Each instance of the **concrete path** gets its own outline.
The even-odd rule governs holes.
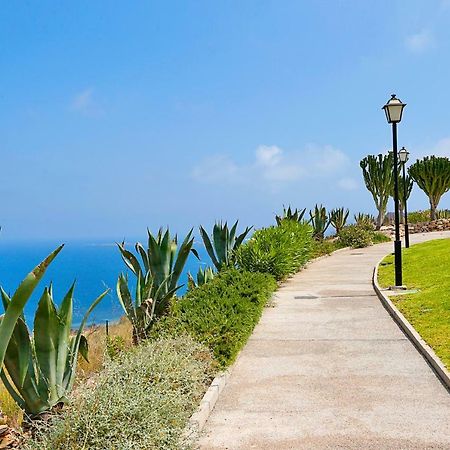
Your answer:
[[[364,249],[342,251],[313,263],[286,283],[275,295],[276,307],[266,309],[261,320],[237,362],[229,382],[222,393],[199,441],[200,449],[356,449],[360,450],[411,449],[450,449],[450,395],[436,377],[422,357],[389,316],[374,293],[371,282],[373,268],[380,258],[392,250],[390,242]],[[450,232],[411,236],[413,242],[450,236]]]

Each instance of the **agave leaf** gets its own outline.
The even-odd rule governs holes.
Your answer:
[[[192,228],[185,238],[183,242],[180,247],[173,269],[169,286],[169,291],[175,288],[177,284],[188,257],[191,251],[194,240],[191,236],[193,231]]]
[[[131,322],[135,323],[136,319],[135,312],[132,299],[131,294],[128,287],[128,282],[127,277],[122,274],[119,274],[118,281],[116,286],[118,299],[125,313]]]
[[[63,246],[62,244],[54,251],[42,262],[22,281],[12,298],[7,310],[5,312],[0,328],[0,367],[2,366],[8,344],[15,327],[16,322],[23,312],[24,307],[36,286],[42,278],[49,265],[61,250]]]
[[[246,228],[243,233],[240,234],[236,239],[234,249],[237,249],[242,243],[245,238],[253,227],[246,227]]]
[[[217,269],[218,270],[220,269],[220,265],[218,260],[217,259],[210,239],[207,233],[204,228],[201,225],[199,228],[201,236],[205,245],[205,247],[214,265]]]
[[[126,250],[124,243],[123,241],[121,244],[116,243],[121,253],[122,258],[125,263],[130,270],[137,276],[137,274],[142,272],[142,270],[138,260],[137,259],[130,251]]]
[[[19,407],[23,410],[25,410],[26,404],[24,400],[17,392],[11,384],[9,380],[4,371],[5,370],[1,370],[0,375],[0,377],[5,387],[10,395]]]
[[[56,382],[59,396],[62,396],[64,392],[63,382],[66,364],[68,356],[70,350],[69,346],[72,321],[73,307],[73,295],[75,286],[74,282],[63,299],[63,300],[58,311],[59,320],[58,329],[58,347],[56,373]]]
[[[48,289],[46,288],[38,304],[35,316],[33,337],[36,356],[40,374],[38,386],[41,397],[45,399],[45,396],[52,398],[56,396],[57,374],[57,353],[59,345],[59,319],[55,305]]]
[[[213,239],[215,251],[217,255],[217,258],[220,264],[220,268],[223,264],[223,263],[227,264],[227,253],[225,249],[228,247],[228,240],[227,242],[228,234],[228,229],[226,221],[223,227],[216,223],[213,228]]]
[[[135,247],[137,252],[139,253],[142,259],[146,272],[148,272],[149,268],[149,262],[148,255],[141,243],[136,243]]]
[[[84,335],[81,335],[80,340],[79,347],[79,351],[80,355],[84,358],[87,363],[89,363],[88,355],[89,347],[88,341]]]

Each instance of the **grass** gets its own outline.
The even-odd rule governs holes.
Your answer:
[[[391,300],[427,343],[431,346],[448,369],[450,366],[450,239],[441,239],[415,245],[403,251],[403,276],[405,285],[410,289],[418,289],[418,293],[396,296],[392,296]],[[378,279],[381,286],[386,287],[394,285],[394,278],[393,255],[385,258],[380,266]]]

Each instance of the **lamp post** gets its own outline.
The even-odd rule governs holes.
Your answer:
[[[405,247],[409,249],[409,235],[407,205],[407,194],[406,171],[406,163],[409,158],[409,153],[404,146],[399,150],[399,158],[402,165],[403,184],[404,216],[405,240]]]
[[[394,159],[394,182],[395,232],[394,250],[395,258],[395,284],[398,288],[402,286],[402,261],[400,233],[399,212],[399,200],[398,177],[398,160],[397,137],[397,124],[401,121],[403,109],[406,105],[401,102],[401,100],[397,99],[395,94],[391,94],[391,98],[383,107],[388,123],[392,124],[393,149]]]

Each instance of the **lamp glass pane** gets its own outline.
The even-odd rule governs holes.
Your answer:
[[[389,111],[388,115],[389,113],[388,121],[391,122],[400,122],[402,114],[403,106],[401,103],[400,105],[394,104],[389,104],[386,109]]]

